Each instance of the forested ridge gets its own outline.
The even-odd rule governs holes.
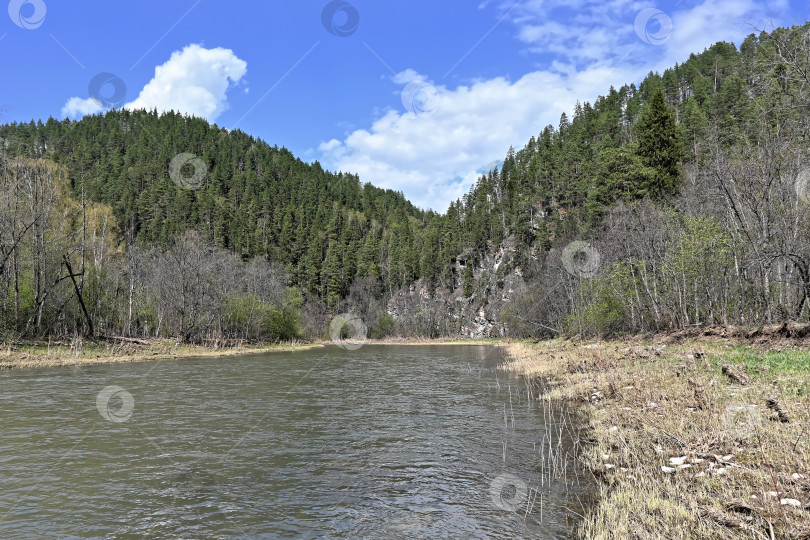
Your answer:
[[[430,295],[441,291],[476,309],[485,309],[503,285],[500,276],[520,274],[526,289],[495,317],[500,333],[527,335],[660,331],[698,324],[754,324],[807,316],[810,290],[810,225],[804,191],[810,176],[807,139],[810,98],[808,25],[749,36],[739,47],[722,42],[661,74],[651,73],[639,84],[613,88],[593,103],[576,104],[573,116],[563,114],[557,127],[547,126],[521,150],[510,149],[501,167],[480,178],[467,195],[440,214],[415,208],[400,193],[379,189],[351,174],[331,173],[253,137],[173,113],[117,110],[79,120],[0,125],[2,181],[0,193],[0,331],[9,335],[89,334],[170,335],[189,340],[218,338],[275,339],[321,336],[331,313],[358,312],[376,337],[390,333],[430,336],[458,333],[462,322],[423,313],[444,308],[435,302],[422,305],[419,317],[387,315],[386,299],[415,283]],[[194,155],[203,174],[194,186],[183,185],[169,171],[178,154]],[[505,245],[511,257],[496,268],[485,267],[486,256]],[[186,165],[184,179],[199,171]]]

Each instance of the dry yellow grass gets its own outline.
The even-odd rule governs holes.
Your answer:
[[[586,423],[584,436],[588,441],[580,458],[598,479],[599,496],[579,529],[580,537],[604,539],[657,538],[810,538],[810,368],[810,351],[791,349],[779,352],[736,346],[727,343],[689,342],[678,344],[577,343],[565,341],[552,341],[534,345],[506,344],[510,359],[503,368],[529,376],[546,378],[550,384],[540,386],[540,399],[559,399],[578,404]],[[751,383],[743,386],[722,373],[722,365],[731,363],[745,372]],[[781,423],[778,411],[767,408],[767,398],[776,398],[791,422]]]
[[[89,341],[50,345],[46,343],[27,345],[14,345],[7,343],[0,343],[0,369],[23,369],[80,365],[135,362],[169,358],[174,359],[193,357],[212,357],[298,350],[321,346],[316,344],[243,345],[234,347],[220,347],[214,348],[195,345],[179,344],[172,340],[163,339],[151,340],[95,342]]]
[[[367,339],[362,341],[363,344],[372,345],[466,345],[496,345],[501,344],[504,340],[497,338],[471,339],[456,339],[458,340],[437,338],[438,339],[418,338],[391,337],[382,339]],[[333,342],[323,342],[328,345]]]
[[[298,350],[328,345],[333,345],[331,341],[312,343],[298,343],[267,345],[254,345],[248,344],[231,347],[208,347],[197,345],[180,344],[168,339],[156,339],[140,340],[78,341],[71,343],[55,343],[50,345],[46,342],[31,344],[15,344],[0,342],[0,369],[33,368],[147,361],[159,358],[211,357]],[[427,340],[407,338],[395,338],[383,340],[365,340],[362,344],[421,345],[484,345],[496,343],[498,340]]]

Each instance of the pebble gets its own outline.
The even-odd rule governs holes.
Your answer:
[[[780,500],[780,504],[784,506],[785,505],[801,508],[801,503],[799,500],[790,498],[784,498]]]
[[[790,476],[793,480],[797,480],[804,479],[805,477],[805,476],[799,473],[794,473]]]
[[[676,469],[671,467],[663,466],[661,466],[662,473],[663,472],[667,474],[674,474],[676,471]]]
[[[683,456],[681,457],[670,457],[669,459],[670,465],[682,465],[686,462],[687,456]]]

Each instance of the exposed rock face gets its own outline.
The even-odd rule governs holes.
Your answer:
[[[464,278],[468,264],[474,264],[470,253],[462,253],[455,260],[453,290],[446,288],[437,288],[432,291],[420,280],[398,291],[388,302],[388,313],[393,316],[405,332],[425,337],[452,336],[471,338],[498,337],[506,335],[507,329],[502,321],[501,313],[517,296],[525,293],[526,288],[521,269],[515,266],[515,250],[512,240],[508,237],[500,246],[490,246],[487,253],[474,267],[473,293],[469,296],[464,296]]]

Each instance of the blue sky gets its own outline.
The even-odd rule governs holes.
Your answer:
[[[10,0],[7,17],[0,16],[0,51],[3,61],[0,103],[5,121],[83,116],[112,106],[174,108],[287,147],[304,160],[321,162],[326,168],[360,173],[362,180],[401,191],[416,204],[442,211],[469,188],[480,170],[504,156],[510,144],[519,147],[579,101],[592,100],[613,85],[639,81],[651,70],[662,70],[719,40],[739,42],[756,29],[803,23],[808,15],[808,5],[795,0],[756,2],[748,0],[670,0],[655,2],[628,0],[489,0],[478,1],[360,0],[234,1],[188,0],[121,2],[46,0]]]

